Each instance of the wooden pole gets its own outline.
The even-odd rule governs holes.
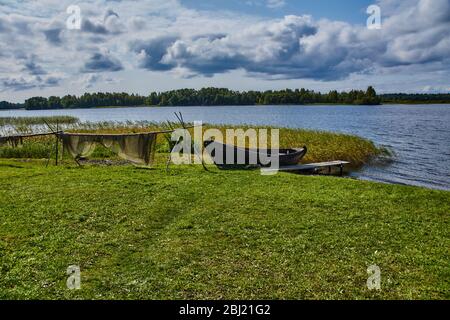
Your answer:
[[[59,141],[58,136],[59,135],[55,134],[56,142],[56,152],[55,161],[55,165],[58,166],[59,149]],[[57,120],[56,127],[56,132],[60,131],[59,130],[59,124]]]
[[[61,164],[63,164],[64,158],[64,154],[65,150],[64,148],[64,144],[62,142],[61,149]],[[57,138],[59,138],[58,136],[57,134]]]

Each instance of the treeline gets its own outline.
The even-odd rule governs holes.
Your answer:
[[[15,104],[4,101],[0,103],[0,109],[25,108],[29,110],[45,109],[83,108],[125,106],[211,106],[244,105],[293,105],[318,104],[377,105],[383,103],[450,103],[450,94],[386,94],[378,95],[371,85],[366,91],[360,90],[354,90],[347,92],[331,91],[327,93],[316,92],[312,90],[300,89],[293,90],[289,89],[274,91],[235,91],[223,88],[183,89],[164,92],[153,92],[147,96],[124,93],[86,93],[81,96],[69,95],[62,97],[52,96],[48,98],[42,97],[33,97],[26,100],[24,104]]]
[[[397,104],[395,103],[408,104],[430,104],[434,103],[438,104],[445,103],[450,103],[450,94],[412,94],[396,93],[394,94],[384,94],[380,95],[381,102],[387,104],[392,103]]]
[[[0,101],[0,110],[15,109],[19,109],[24,107],[24,105],[19,103],[12,103],[5,101]]]
[[[142,105],[153,106],[215,106],[238,105],[278,105],[293,104],[297,105],[308,104],[345,104],[370,105],[379,104],[380,100],[372,86],[365,91],[361,91],[353,90],[349,92],[342,92],[332,91],[326,94],[304,89],[272,91],[273,90],[263,92],[255,91],[240,92],[222,88],[204,88],[199,90],[191,89],[183,89],[164,92],[153,92],[146,97],[133,94],[121,93],[86,93],[79,97],[71,95],[60,97],[52,96],[48,98],[40,97],[34,97],[26,100],[24,105],[27,110],[46,109],[85,108],[115,106],[138,106]]]
[[[367,104],[371,105],[381,103],[375,91],[371,86],[365,91],[361,91],[353,90],[349,92],[342,92],[332,91],[326,94],[304,89],[272,91],[272,90],[263,92],[253,91],[240,92],[222,88],[204,88],[200,90],[188,89],[184,89],[158,93],[151,93],[146,100],[146,105],[173,106],[209,106],[244,105],[283,105],[290,104],[294,105],[313,104],[356,104],[360,105]]]
[[[133,106],[144,105],[145,97],[133,94],[123,93],[86,93],[81,96],[67,95],[63,97],[52,96],[48,98],[40,97],[33,97],[26,100],[24,105],[27,110],[48,109],[86,108],[116,106]]]

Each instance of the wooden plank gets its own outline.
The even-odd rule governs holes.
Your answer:
[[[55,160],[55,165],[58,166],[59,146],[59,140],[58,135],[55,135],[55,141],[56,139],[55,148],[55,153],[56,151]],[[59,132],[59,124],[57,120],[56,125],[56,132]]]
[[[320,168],[332,166],[337,166],[349,164],[351,163],[347,161],[331,161],[329,162],[313,163],[295,166],[291,166],[294,167],[304,167],[308,169],[308,168],[313,167]]]
[[[173,133],[176,129],[172,130],[166,130],[150,132],[130,133],[113,134],[95,133],[74,133],[66,132],[62,133],[65,135],[72,136],[105,136],[109,137],[120,136],[132,136],[150,134],[160,134]],[[184,129],[191,129],[197,127],[195,126],[189,126]]]
[[[104,136],[108,137],[125,136],[133,136],[149,134],[158,134],[171,133],[174,131],[172,130],[167,130],[165,131],[152,132],[132,133],[115,134],[97,133],[65,133],[67,132],[62,133],[62,135],[69,136]]]
[[[281,167],[277,170],[278,169],[267,168],[263,168],[262,170],[267,172],[274,171],[298,171],[313,170],[321,168],[332,167],[340,167],[351,163],[347,161],[332,161],[330,162],[312,163],[308,164],[298,165],[291,166]]]

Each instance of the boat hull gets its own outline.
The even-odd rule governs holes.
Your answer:
[[[256,149],[242,148],[228,145],[213,141],[205,141],[204,146],[216,165],[223,169],[249,167],[255,166],[256,167],[267,167],[271,166],[274,160],[271,149]],[[278,157],[279,166],[286,166],[298,164],[302,158],[307,154],[307,146],[301,148],[281,149],[278,150],[278,154],[273,156]]]

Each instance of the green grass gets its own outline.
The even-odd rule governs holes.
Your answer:
[[[338,160],[350,161],[354,167],[360,167],[374,157],[385,154],[387,151],[374,145],[371,141],[355,136],[325,132],[307,130],[282,128],[280,131],[280,147],[301,147],[305,145],[309,148],[306,156],[303,160],[304,163]],[[115,123],[108,122],[96,123],[80,123],[69,126],[66,131],[86,133],[130,133],[157,131],[162,129],[161,124],[148,122],[137,122]],[[48,157],[48,155],[54,148],[54,137],[41,137],[32,139],[26,139],[23,146],[18,148],[0,147],[0,158],[27,158],[40,159]],[[158,152],[168,152],[169,148],[167,143],[163,136],[159,135],[156,148]],[[217,128],[222,131],[224,136],[226,128],[241,128],[245,130],[255,128],[250,126],[218,126],[206,125],[204,129]],[[114,155],[106,150],[99,148],[93,155],[94,158],[115,158]]]
[[[0,161],[0,298],[8,299],[242,299],[450,299],[450,230],[449,226],[450,192],[329,177],[300,176],[285,174],[262,176],[256,171],[204,172],[200,166],[176,166],[168,173],[162,168],[163,156],[154,170],[145,170],[130,166],[105,167],[89,166],[81,168],[71,165],[45,168],[40,161]],[[374,264],[381,268],[382,283],[380,292],[369,291],[366,286],[368,266]],[[81,291],[66,290],[67,266],[75,264],[81,267]]]

